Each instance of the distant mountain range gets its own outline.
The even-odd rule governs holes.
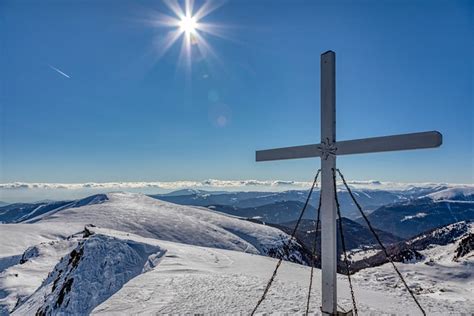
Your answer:
[[[447,189],[418,198],[407,201],[386,205],[379,208],[367,216],[374,227],[388,231],[396,235],[406,238],[412,237],[426,231],[453,223],[466,220],[474,220],[474,189],[470,189],[466,188],[462,189]],[[355,220],[365,226],[364,220],[360,218]]]
[[[304,203],[307,197],[308,191],[302,190],[294,190],[279,192],[217,192],[186,189],[164,194],[149,195],[154,198],[178,204],[185,205],[205,206],[206,207],[212,206],[219,211],[239,216],[247,217],[251,208],[255,209],[255,215],[251,216],[261,216],[263,221],[278,223],[288,221],[288,218],[282,219],[275,215],[269,215],[269,211],[270,205],[274,205],[277,213],[285,208],[281,202],[292,201]],[[363,208],[365,212],[369,213],[384,205],[405,202],[452,188],[447,185],[437,185],[418,187],[413,186],[406,189],[369,189],[353,188],[353,192],[356,197]],[[352,219],[361,217],[349,194],[344,190],[338,190],[338,196],[341,207],[342,216]],[[318,204],[320,191],[316,189],[312,196],[310,203],[314,209]],[[473,192],[474,188],[472,187],[459,186],[454,188]],[[292,203],[291,207],[299,207],[301,204]],[[299,214],[299,210],[291,211],[292,214]],[[290,209],[290,204],[286,206]]]
[[[362,205],[372,224],[378,229],[403,238],[409,238],[428,230],[463,220],[474,220],[474,186],[456,186],[434,185],[418,188],[414,187],[404,190],[379,190],[357,189],[353,191],[357,199]],[[295,190],[280,192],[217,192],[189,189],[185,189],[165,194],[151,195],[152,198],[183,205],[204,206],[215,211],[245,218],[257,219],[262,222],[272,224],[284,224],[297,219],[302,209],[308,192]],[[0,207],[0,222],[7,223],[14,223],[28,221],[34,221],[36,217],[89,203],[102,203],[107,195],[101,194],[75,201],[60,201],[32,203],[22,203],[12,204]],[[364,226],[365,224],[346,191],[338,191],[343,216]],[[302,218],[310,220],[316,218],[316,208],[319,198],[319,191],[315,191],[310,204]]]

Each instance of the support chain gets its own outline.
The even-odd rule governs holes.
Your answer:
[[[341,173],[339,169],[336,169],[343,182],[343,183],[359,211],[366,222],[369,228],[376,239],[382,250],[401,280],[407,290],[424,316],[426,316],[426,313],[413,292],[409,287],[404,278],[396,266],[391,256],[389,255],[387,250],[381,241],[379,237],[367,217],[363,211],[361,206],[355,198],[342,173]]]
[[[277,263],[273,273],[267,284],[261,297],[257,303],[255,307],[251,313],[251,316],[253,316],[256,312],[261,303],[265,300],[267,294],[275,278],[279,268],[285,256],[289,256],[289,244],[294,238],[301,220],[308,205],[313,191],[321,170],[319,169],[317,172],[310,190],[303,208],[300,214],[296,224],[288,240],[288,244],[283,246],[284,256],[281,256]]]
[[[339,202],[337,194],[336,179],[336,172],[333,167],[332,171],[333,175],[334,194],[335,198],[336,205],[337,211],[340,236],[343,253],[344,257],[344,261],[349,284],[352,302],[354,314],[356,316],[358,315],[358,312],[355,298],[354,291],[351,278],[350,268],[350,264],[347,255],[344,236],[343,231],[342,219]]]
[[[316,262],[315,258],[316,256],[316,248],[318,236],[319,235],[318,233],[320,222],[321,199],[321,193],[320,196],[317,211],[317,219],[315,225],[315,234],[312,249],[312,258],[310,276],[309,286],[307,298],[307,302],[305,315],[308,316],[309,312],[311,294],[313,279],[314,266]]]

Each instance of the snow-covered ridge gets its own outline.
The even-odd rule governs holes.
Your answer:
[[[14,311],[13,315],[22,315],[33,314],[48,315],[52,314],[85,315],[90,313],[93,309],[111,296],[131,279],[154,268],[166,251],[158,246],[136,241],[103,234],[94,234],[79,241],[76,247],[67,255],[62,258],[40,287],[23,303]]]
[[[474,202],[474,186],[462,186],[460,187],[448,188],[437,192],[431,193],[420,198],[429,198],[435,201],[450,201],[454,200],[459,201],[467,201]]]
[[[474,222],[461,221],[461,222],[454,223],[443,227],[434,229],[414,237],[406,242],[409,245],[416,245],[420,250],[427,247],[431,245],[444,245],[455,242],[464,236],[474,233]]]
[[[206,208],[185,206],[178,205],[154,199],[142,194],[118,192],[107,194],[107,199],[98,204],[90,204],[74,208],[67,208],[53,214],[48,214],[35,221],[39,223],[50,223],[54,225],[75,224],[83,225],[92,224],[102,227],[134,233],[147,237],[195,245],[249,252],[255,254],[278,256],[282,254],[282,246],[289,240],[289,236],[278,229],[268,226],[264,226],[237,218],[214,212]],[[305,262],[301,247],[295,241],[290,241],[291,255],[286,259],[301,263]]]

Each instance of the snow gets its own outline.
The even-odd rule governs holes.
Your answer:
[[[381,251],[378,249],[374,249],[368,248],[370,249],[354,249],[350,251],[348,255],[349,259],[353,262],[358,261],[369,258],[370,257],[376,254]]]
[[[70,235],[83,229],[84,225],[75,223],[53,225],[45,223],[38,223],[36,224],[0,224],[0,262],[11,256],[21,255],[27,248],[43,242],[47,242],[65,239]]]
[[[196,245],[248,252],[255,254],[266,254],[274,248],[282,245],[284,241],[288,240],[289,236],[278,229],[268,226],[264,226],[220,213],[214,212],[206,208],[200,207],[182,206],[154,199],[141,194],[127,193],[108,193],[108,199],[101,204],[87,205],[76,208],[70,208],[42,218],[38,223],[49,223],[57,226],[63,223],[85,225],[89,224],[138,234],[142,236]]]
[[[48,274],[60,259],[63,256],[70,252],[77,244],[76,240],[67,240],[44,242],[32,247],[28,248],[23,257],[11,262],[11,266],[7,268],[0,273],[0,294],[2,291],[4,295],[0,295],[0,305],[5,309],[12,310],[16,304],[23,302],[29,296],[39,287]],[[26,262],[20,264],[20,259],[25,259],[28,258]]]
[[[92,228],[95,233],[83,246],[90,245],[91,251],[84,250],[84,260],[79,260],[76,269],[67,268],[68,257],[61,261],[39,290],[14,312],[14,315],[34,314],[40,306],[46,306],[58,313],[82,314],[91,311],[96,315],[143,314],[249,314],[261,294],[276,263],[275,259],[241,252],[194,246],[141,237],[133,234],[98,228]],[[259,312],[296,313],[302,313],[305,309],[309,272],[308,267],[284,261],[267,298],[260,307]],[[417,310],[407,294],[400,290],[387,287],[381,291],[364,281],[355,281],[356,297],[361,314],[371,314],[394,313],[403,309],[403,313],[417,315]],[[419,299],[430,315],[441,315],[450,308],[452,302],[424,296]],[[70,273],[63,272],[64,277],[58,281],[54,293],[60,292],[67,278],[74,278],[70,290],[66,293],[60,306],[53,309],[59,296],[51,294],[52,284],[57,279],[59,268]],[[350,296],[345,277],[338,276],[339,297],[340,305],[346,309],[350,307]],[[320,287],[315,285],[312,294],[311,312],[316,314],[320,305]],[[124,263],[116,263],[103,266],[102,262],[118,256],[117,252]],[[464,301],[456,307],[458,311],[467,311],[473,306]],[[137,256],[128,245],[138,245],[148,251],[143,251]],[[321,280],[320,270],[315,269],[314,284],[319,284]],[[154,263],[144,269],[151,253]],[[77,294],[82,293],[86,299],[80,299]],[[125,277],[124,271],[134,271]],[[137,274],[126,283],[127,277]]]
[[[435,201],[440,201],[461,200],[463,199],[474,202],[474,186],[468,185],[464,186],[449,188],[423,196],[433,199]]]
[[[157,264],[166,251],[157,246],[135,241],[102,234],[95,234],[90,237],[80,241],[75,249],[58,263],[53,271],[35,293],[12,314],[25,315],[37,312],[58,314],[81,315],[89,314],[93,308],[107,299],[133,277],[150,270]]]
[[[409,220],[418,218],[422,218],[428,215],[429,214],[422,212],[420,212],[414,215],[406,216],[405,217],[401,219],[401,223],[402,222]]]
[[[39,309],[53,313],[110,315],[127,314],[249,314],[259,298],[276,264],[276,259],[264,256],[271,248],[280,246],[288,236],[279,230],[201,208],[176,205],[149,198],[140,194],[112,193],[102,203],[66,209],[43,217],[34,224],[4,224],[0,226],[0,307],[0,315],[12,310],[19,300],[13,315],[34,315]],[[472,255],[461,258],[456,263],[452,260],[456,244],[431,247],[422,253],[427,257],[421,262],[396,264],[419,295],[419,300],[429,315],[445,315],[451,313],[468,313],[474,310],[474,259]],[[410,296],[406,293],[388,264],[363,270],[353,275],[356,299],[361,314],[420,314]],[[310,267],[284,261],[272,287],[258,311],[285,314],[302,314],[305,310]],[[346,309],[350,309],[350,296],[346,276],[338,275],[339,304]],[[315,268],[311,308],[312,314],[319,313],[321,272]],[[88,223],[100,226],[87,228],[95,233],[87,238],[79,234]],[[25,264],[19,262],[26,249]]]
[[[474,252],[455,261],[454,260],[455,251],[460,240],[465,236],[474,231],[474,224],[467,224],[467,231],[453,242],[446,245],[432,245],[419,252],[424,256],[423,260],[407,263],[396,263],[397,267],[406,278],[412,290],[428,302],[432,299],[436,299],[445,303],[445,314],[454,313],[460,313],[474,310],[474,258]],[[403,286],[393,271],[392,264],[388,263],[381,266],[362,270],[353,276],[356,281],[362,282],[374,289],[378,289],[384,291],[396,289],[400,292]],[[446,234],[450,230],[454,229],[462,223],[456,223],[434,231],[430,235]],[[425,236],[421,236],[414,241]]]

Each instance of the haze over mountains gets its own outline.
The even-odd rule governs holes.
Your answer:
[[[114,313],[248,313],[258,298],[274,267],[276,258],[282,257],[286,260],[268,299],[262,306],[262,311],[296,313],[304,311],[312,244],[321,231],[315,231],[314,219],[319,192],[315,194],[294,240],[289,241],[289,235],[306,197],[307,191],[264,192],[211,192],[195,190],[181,190],[170,194],[149,196],[123,192],[96,195],[73,201],[50,201],[16,204],[0,207],[0,274],[0,315]],[[371,209],[369,217],[376,231],[430,315],[474,310],[474,302],[470,299],[474,294],[474,225],[474,186],[432,186],[419,188],[375,190],[366,188],[355,188],[356,196]],[[364,313],[397,312],[416,314],[416,307],[401,286],[367,227],[358,217],[347,197],[342,204],[347,210],[342,221],[360,310]],[[347,307],[350,301],[346,281],[340,276],[341,303]],[[318,311],[320,290],[317,285],[314,289],[312,311]],[[320,246],[316,250],[316,268],[319,264]],[[320,283],[320,271],[315,271],[315,283]],[[346,272],[340,262],[339,272]]]

